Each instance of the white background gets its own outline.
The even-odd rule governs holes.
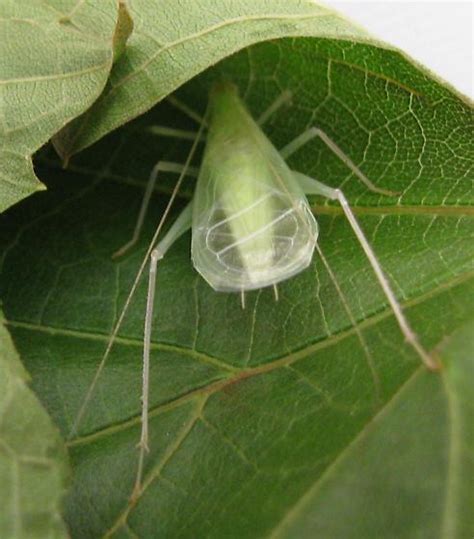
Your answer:
[[[473,31],[474,1],[420,1],[392,0],[323,0],[326,5],[335,9],[365,28],[375,37],[398,47],[452,85],[460,92],[472,98],[474,94],[473,55],[474,46]]]

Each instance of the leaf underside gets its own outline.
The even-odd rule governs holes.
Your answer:
[[[472,189],[468,178],[472,167],[472,110],[461,99],[410,64],[400,54],[366,44],[304,37],[257,44],[216,65],[181,88],[175,97],[201,114],[205,110],[208,88],[217,78],[233,79],[255,118],[286,88],[293,92],[293,102],[269,120],[264,131],[278,148],[312,125],[320,126],[378,186],[401,192],[400,197],[384,197],[368,192],[320,141],[314,140],[290,159],[289,166],[345,191],[415,330],[428,350],[444,344],[439,353],[447,365],[440,374],[426,373],[404,340],[351,231],[337,206],[315,198],[311,202],[320,226],[320,243],[358,326],[353,328],[332,280],[317,256],[308,270],[280,286],[277,304],[270,288],[248,294],[243,312],[238,295],[213,292],[191,267],[188,234],[178,241],[159,266],[152,350],[150,449],[145,466],[145,490],[135,506],[128,506],[136,469],[140,403],[142,330],[146,295],[146,279],[141,283],[78,434],[68,445],[75,475],[64,511],[72,537],[97,537],[112,529],[117,536],[162,537],[415,537],[460,536],[473,527],[468,500],[468,460],[469,389],[461,383],[473,365],[465,353],[473,332],[458,330],[472,315]],[[0,228],[3,251],[1,294],[10,329],[37,392],[65,436],[70,429],[176,177],[166,173],[159,182],[139,246],[117,262],[110,255],[130,238],[148,175],[159,158],[183,163],[191,143],[154,136],[146,128],[157,124],[193,130],[197,127],[185,114],[165,102],[74,158],[65,172],[49,149],[37,157],[37,173],[49,188],[6,213]],[[186,180],[174,216],[192,194],[193,180]]]
[[[111,69],[113,60],[113,38],[117,17],[117,6],[114,0],[76,3],[70,0],[32,0],[25,2],[10,0],[0,4],[0,56],[2,60],[0,80],[2,98],[0,102],[0,212],[34,192],[45,188],[34,174],[31,155],[71,120],[89,108],[102,92]]]

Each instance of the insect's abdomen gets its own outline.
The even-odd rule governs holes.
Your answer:
[[[317,224],[309,209],[305,196],[282,158],[244,108],[232,86],[226,86],[211,95],[211,120],[206,149],[199,177],[194,200],[192,254],[194,266],[215,290],[232,291],[255,289],[271,285],[288,278],[301,271],[310,263],[317,237]]]

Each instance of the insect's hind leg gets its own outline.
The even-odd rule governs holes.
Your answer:
[[[182,171],[180,174],[159,222],[157,226],[145,255],[141,263],[126,299],[115,323],[103,355],[96,369],[94,376],[84,397],[72,425],[68,439],[72,438],[77,432],[96,387],[99,379],[103,371],[126,315],[150,256],[155,247],[156,242],[160,234],[168,215],[175,200],[186,172],[189,168],[204,129],[204,122],[200,127],[185,161],[184,165],[180,165]]]
[[[181,164],[165,161],[159,161],[153,168],[148,181],[143,198],[134,230],[131,239],[116,251],[112,256],[114,259],[122,256],[134,246],[137,242],[139,240],[145,218],[154,189],[159,172],[170,172],[180,174],[184,172],[187,176],[197,177],[198,171],[192,167],[185,167]]]
[[[313,139],[319,137],[326,145],[358,178],[370,191],[387,196],[394,196],[400,194],[393,191],[380,188],[373,184],[367,177],[331,138],[320,128],[313,126],[305,131],[281,149],[280,153],[284,159],[286,159]]]
[[[134,489],[131,498],[133,502],[140,494],[142,481],[144,460],[146,454],[149,450],[148,439],[148,412],[150,357],[151,343],[152,322],[153,316],[157,269],[158,261],[162,259],[173,243],[185,232],[191,227],[192,219],[192,202],[189,202],[163,238],[152,251],[150,257],[149,279],[145,318],[143,358],[142,391],[141,432],[140,440],[138,445],[139,449],[139,457],[137,473]]]
[[[427,367],[431,370],[439,369],[439,365],[421,345],[416,335],[410,326],[394,293],[385,274],[382,269],[373,250],[365,236],[348,202],[343,193],[340,189],[335,189],[320,182],[299,172],[294,172],[295,177],[306,194],[310,194],[321,195],[327,198],[338,201],[355,235],[370,263],[380,285],[385,295],[406,340],[415,350]]]

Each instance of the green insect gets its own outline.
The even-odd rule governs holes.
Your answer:
[[[316,127],[308,129],[278,152],[262,130],[260,126],[292,96],[285,91],[256,122],[246,109],[234,84],[225,82],[214,85],[211,91],[207,112],[196,135],[160,127],[154,129],[158,134],[195,140],[184,165],[159,161],[151,174],[132,239],[114,255],[123,255],[138,239],[159,171],[172,171],[181,174],[110,339],[108,346],[73,427],[75,433],[104,365],[146,264],[150,261],[148,294],[145,321],[143,367],[142,426],[138,474],[132,499],[140,494],[144,458],[148,448],[148,405],[150,348],[157,265],[177,238],[191,228],[192,232],[191,258],[195,268],[215,291],[240,292],[244,308],[246,291],[272,286],[278,299],[277,284],[297,274],[309,266],[316,248],[334,283],[352,322],[356,325],[334,277],[317,243],[318,226],[305,195],[319,195],[338,201],[369,262],[405,337],[429,369],[438,369],[437,363],[421,345],[411,328],[371,247],[357,221],[342,191],[328,186],[303,174],[290,169],[284,160],[315,137],[319,137],[351,170],[370,190],[387,195],[395,194],[376,187],[323,131]],[[185,174],[197,176],[195,195],[162,239],[156,242]],[[208,127],[205,151],[198,174],[189,166],[197,146],[202,140],[205,127]],[[359,331],[358,336],[367,351],[367,346]]]

